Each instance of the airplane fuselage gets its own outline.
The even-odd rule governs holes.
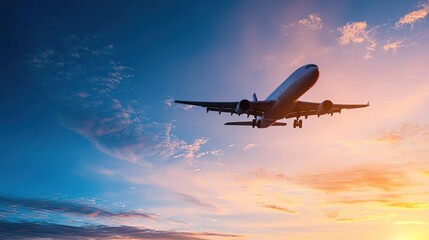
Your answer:
[[[261,117],[257,118],[259,128],[265,128],[270,126],[276,122],[276,120],[282,119],[286,117],[288,113],[292,111],[298,99],[314,85],[317,81],[319,77],[319,69],[317,65],[313,64],[308,64],[301,67],[294,72],[276,89],[265,99],[268,101],[275,101],[275,104]]]

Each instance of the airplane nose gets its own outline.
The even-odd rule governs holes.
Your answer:
[[[311,79],[316,80],[318,79],[320,74],[319,67],[313,67],[310,72]]]
[[[320,72],[319,67],[316,67],[313,71],[315,72],[313,73],[316,79],[318,79],[320,74]]]

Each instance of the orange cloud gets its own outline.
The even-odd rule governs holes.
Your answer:
[[[391,200],[383,199],[354,199],[352,200],[345,200],[339,201],[336,203],[350,204],[354,204],[369,203],[373,202],[384,203],[389,203],[390,201]]]
[[[368,165],[364,166],[360,166],[352,167],[348,169],[328,171],[318,173],[306,174],[300,176],[294,179],[296,183],[310,187],[319,190],[330,193],[344,192],[351,191],[356,191],[369,188],[377,189],[388,192],[409,185],[409,181],[403,172],[388,166],[375,166]]]
[[[399,208],[408,209],[420,209],[425,208],[429,205],[428,204],[424,202],[420,202],[400,201],[395,201],[388,198],[382,198],[378,199],[359,199],[343,200],[335,202],[336,203],[349,204],[358,204],[375,203],[379,203],[383,204],[387,207]],[[392,196],[393,197],[389,197],[393,199],[397,198],[398,197]]]
[[[421,202],[393,202],[386,205],[388,206],[397,208],[412,209],[418,209],[425,208],[429,205],[427,203]]]
[[[264,180],[279,181],[286,181],[297,184],[302,185],[329,193],[345,192],[352,191],[360,191],[369,188],[381,190],[386,192],[390,192],[406,186],[410,186],[410,181],[404,172],[392,166],[387,165],[372,165],[369,164],[365,165],[356,166],[346,169],[324,170],[316,173],[306,173],[296,176],[286,176],[285,174],[267,171],[263,169],[258,169],[253,172],[254,177]]]
[[[397,143],[402,141],[405,139],[420,135],[425,135],[429,134],[428,130],[429,126],[427,125],[422,125],[410,123],[403,123],[395,128],[394,130],[384,130],[379,132],[379,136],[377,139],[377,141],[385,143]]]

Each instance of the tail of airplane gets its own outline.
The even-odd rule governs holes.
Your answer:
[[[252,100],[256,102],[257,100],[258,102],[258,99],[256,95],[256,94],[255,92],[252,96]]]

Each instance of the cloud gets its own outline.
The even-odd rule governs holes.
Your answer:
[[[389,192],[409,185],[409,181],[403,172],[396,168],[384,165],[362,165],[339,170],[321,171],[317,173],[303,174],[294,178],[291,180],[301,185],[302,185],[329,193],[345,192],[352,191],[360,191],[364,189],[376,189]]]
[[[384,220],[390,219],[396,215],[395,213],[391,213],[379,214],[370,215],[368,216],[365,212],[365,214],[360,216],[354,217],[348,217],[336,218],[335,221],[340,222],[354,222],[371,221],[383,219]]]
[[[51,239],[141,239],[174,240],[199,240],[208,239],[205,237],[215,236],[220,237],[231,238],[240,237],[237,235],[210,233],[196,233],[169,231],[163,231],[127,226],[109,226],[101,225],[79,226],[74,226],[42,222],[16,222],[0,221],[0,238],[9,239],[32,239],[36,238]]]
[[[418,209],[427,208],[428,204],[424,202],[393,202],[388,204],[386,205],[390,207],[391,207],[407,209]]]
[[[136,211],[110,211],[87,204],[54,200],[24,198],[8,197],[0,196],[0,216],[3,218],[0,222],[0,239],[31,239],[38,238],[61,239],[163,239],[167,240],[174,239],[206,239],[210,237],[232,238],[239,237],[238,235],[227,234],[223,234],[212,232],[192,233],[188,232],[166,231],[156,230],[132,226],[111,224],[116,219],[122,225],[126,218],[140,218],[150,220],[158,219],[158,215]],[[188,196],[189,201],[197,201]],[[92,224],[85,223],[88,219]]]
[[[202,152],[196,155],[196,158],[200,158],[207,155],[211,155],[213,156],[220,157],[224,156],[224,151],[219,149],[213,149],[215,150],[211,150],[203,152]]]
[[[353,43],[367,43],[367,51],[364,57],[366,60],[371,58],[371,52],[374,51],[377,44],[375,40],[372,35],[376,28],[368,29],[367,24],[364,20],[359,22],[350,22],[343,26],[336,29],[342,34],[337,40],[340,45],[345,45]]]
[[[306,18],[304,18],[298,21],[298,23],[310,29],[314,30],[318,30],[322,29],[323,25],[322,19],[321,18],[319,14],[311,14]]]
[[[60,118],[63,125],[83,136],[93,143],[101,151],[115,158],[128,161],[143,166],[151,165],[167,159],[184,157],[188,160],[193,158],[202,145],[207,142],[207,138],[202,137],[195,140],[191,145],[172,134],[172,123],[162,123],[151,119],[138,101],[129,99],[133,95],[122,87],[128,79],[133,78],[133,69],[115,59],[114,45],[101,36],[81,36],[71,35],[66,38],[55,48],[45,47],[35,53],[29,61],[30,67],[35,71],[35,75],[42,79],[42,84],[54,89],[52,97],[58,102]],[[174,103],[172,99],[167,99],[164,103],[170,106]],[[124,95],[128,97],[124,99]]]
[[[262,207],[278,211],[289,214],[296,214],[299,213],[295,211],[290,209],[275,205],[268,204],[264,204],[260,203],[259,205]]]
[[[177,193],[178,196],[183,200],[191,204],[199,206],[216,212],[220,212],[220,209],[217,207],[209,203],[204,202],[200,200],[195,197],[188,194],[182,193]]]
[[[247,151],[248,150],[252,149],[259,146],[260,145],[255,143],[251,143],[246,145],[243,147],[243,150]]]
[[[396,53],[397,49],[404,46],[401,44],[405,41],[403,40],[397,40],[399,41],[390,42],[386,43],[383,47],[383,50],[386,52],[390,51],[389,50],[393,52],[394,53]]]
[[[163,103],[169,107],[172,107],[173,105],[174,99],[173,98],[169,98],[163,101]]]
[[[319,30],[323,28],[323,22],[319,14],[315,13],[311,14],[310,14],[306,17],[301,19],[296,22],[293,22],[289,24],[283,24],[282,27],[283,34],[287,36],[288,35],[295,29],[299,26],[303,26],[305,30],[306,29],[314,31],[315,30]]]
[[[334,203],[351,204],[361,204],[374,203],[378,203],[382,204],[386,207],[392,208],[413,209],[423,209],[428,207],[428,204],[424,202],[416,201],[418,202],[412,201],[398,201],[399,196],[395,196],[391,195],[393,196],[388,196],[377,198],[364,199],[360,199],[342,200],[334,202]]]
[[[315,173],[304,173],[292,176],[287,176],[281,173],[269,172],[263,169],[258,169],[253,172],[253,176],[260,180],[283,181],[288,182],[308,187],[328,193],[332,193],[356,191],[361,191],[365,189],[375,189],[387,192],[393,191],[403,187],[408,186],[410,182],[405,173],[398,168],[387,165],[379,165],[367,164],[365,165],[359,165],[343,169],[321,170]]]
[[[417,136],[424,136],[429,135],[429,125],[421,125],[413,123],[403,123],[397,126],[396,126],[394,130],[383,130],[379,132],[377,139],[378,142],[387,143],[398,143],[403,141],[407,139],[410,139]]]
[[[259,168],[254,171],[253,171],[252,175],[258,179],[267,180],[282,181],[286,181],[291,180],[291,177],[289,177],[281,173],[269,172],[263,169]]]
[[[409,13],[408,13],[404,16],[395,24],[396,28],[399,28],[407,24],[412,25],[419,20],[425,18],[427,15],[429,11],[429,7],[428,3],[427,3],[423,5],[421,9],[413,11]]]
[[[202,155],[196,153],[200,151],[201,146],[208,142],[209,138],[203,137],[195,139],[193,143],[189,144],[184,141],[179,139],[173,135],[171,133],[173,126],[171,122],[166,128],[165,135],[165,139],[158,147],[162,149],[159,155],[165,158],[183,158],[190,163],[197,156],[201,157]]]
[[[163,102],[166,106],[172,108],[176,108],[181,109],[187,111],[191,110],[193,107],[193,105],[189,105],[177,104],[174,103],[174,98],[170,97],[166,99]]]
[[[0,209],[9,210],[14,209],[17,211],[23,208],[28,209],[39,212],[52,212],[72,214],[78,215],[82,215],[88,217],[118,217],[120,218],[135,217],[148,218],[150,219],[158,217],[155,214],[138,212],[134,211],[118,212],[113,212],[109,211],[93,206],[86,204],[54,200],[39,199],[21,198],[8,197],[0,196]]]

